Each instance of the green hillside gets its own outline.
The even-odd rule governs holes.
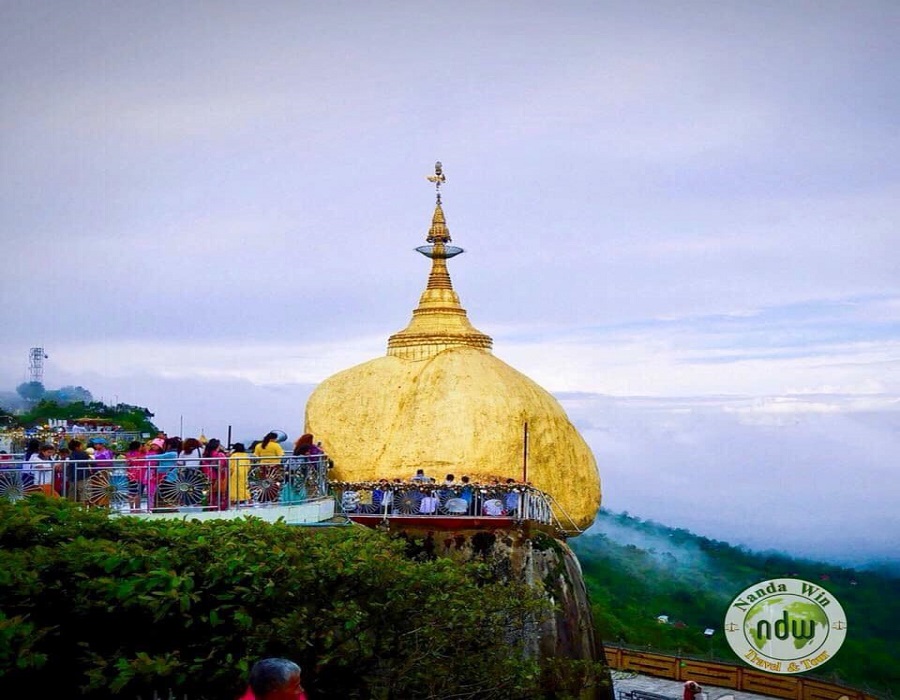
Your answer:
[[[839,653],[819,670],[818,676],[884,694],[900,692],[900,669],[895,662],[900,645],[900,629],[895,621],[900,617],[900,578],[886,573],[853,570],[819,562],[797,559],[784,554],[756,553],[631,516],[601,511],[596,528],[603,534],[583,535],[570,543],[581,561],[600,636],[608,643],[618,643],[729,661],[738,661],[721,632],[727,607],[737,593],[754,583],[773,578],[794,577],[818,583],[837,597],[848,616],[849,634]],[[659,615],[668,615],[668,625],[656,621]],[[711,637],[703,636],[706,628],[715,630]]]

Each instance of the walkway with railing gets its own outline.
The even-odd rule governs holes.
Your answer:
[[[526,484],[486,484],[452,485],[413,481],[407,482],[382,480],[378,482],[332,482],[331,486],[341,510],[349,516],[358,519],[369,516],[385,519],[409,517],[424,518],[483,518],[522,521],[527,520],[548,525],[557,525],[548,495]]]
[[[104,507],[119,513],[189,513],[291,505],[333,497],[338,511],[358,522],[427,518],[436,524],[440,518],[451,519],[459,525],[489,527],[526,521],[566,531],[555,515],[551,496],[529,485],[514,483],[441,484],[412,481],[342,482],[328,481],[329,458],[322,454],[313,456],[258,457],[248,456],[154,460],[145,459],[71,460],[38,463],[13,460],[0,461],[0,499],[17,500],[36,493],[59,496],[93,507]]]
[[[251,508],[270,505],[293,505],[328,496],[327,474],[329,462],[325,455],[257,459],[246,455],[241,457],[225,457],[163,461],[140,460],[136,462],[123,459],[79,461],[70,460],[47,464],[37,464],[13,460],[0,462],[0,498],[15,500],[37,493],[60,496],[89,506],[108,507],[111,511],[133,513],[186,512]]]

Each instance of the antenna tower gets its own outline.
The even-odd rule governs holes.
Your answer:
[[[31,347],[29,353],[29,381],[43,384],[43,361],[50,357],[44,353],[44,347]]]

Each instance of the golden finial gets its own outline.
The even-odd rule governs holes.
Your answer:
[[[448,231],[442,209],[442,205],[440,189],[442,184],[446,181],[446,177],[443,171],[442,163],[438,160],[435,164],[435,174],[430,176],[426,176],[429,181],[435,184],[436,190],[436,204],[431,227],[426,238],[427,242],[434,244],[439,247],[435,251],[439,256],[443,256],[444,250],[442,246],[452,240]],[[430,257],[435,257],[421,249],[416,249]],[[462,253],[462,248],[457,251]]]
[[[425,177],[436,186],[437,200],[431,224],[426,240],[429,245],[419,246],[415,250],[433,261],[425,289],[420,298],[418,307],[413,311],[413,317],[407,328],[390,336],[388,343],[388,355],[414,360],[425,360],[448,348],[464,346],[490,352],[493,340],[472,326],[453,288],[446,261],[464,252],[462,248],[448,244],[452,241],[446,222],[441,203],[440,187],[446,181],[441,162],[435,164],[435,174]]]
[[[441,203],[441,197],[440,188],[442,183],[446,181],[446,178],[443,172],[442,164],[439,160],[435,164],[435,174],[426,178],[431,182],[435,184],[436,190],[436,201],[439,206]]]

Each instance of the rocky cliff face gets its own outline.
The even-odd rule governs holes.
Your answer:
[[[482,560],[494,566],[501,574],[522,580],[541,589],[553,605],[553,612],[526,631],[525,647],[530,655],[540,659],[543,666],[560,674],[567,689],[578,688],[583,700],[613,700],[612,684],[605,660],[603,648],[594,628],[590,605],[578,560],[568,545],[545,529],[525,523],[508,529],[478,530],[474,529],[432,530],[410,524],[400,525],[393,520],[389,530],[407,538],[430,555],[444,556],[459,561]]]

